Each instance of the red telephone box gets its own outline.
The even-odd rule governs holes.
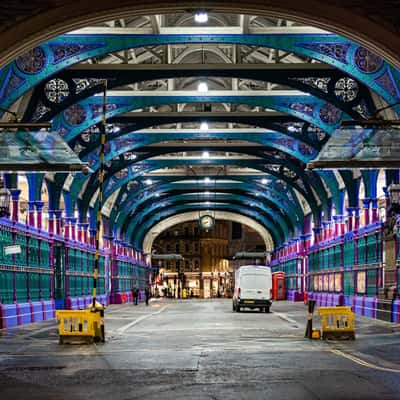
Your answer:
[[[285,277],[285,273],[280,271],[272,273],[272,298],[275,300],[285,300],[286,298]]]

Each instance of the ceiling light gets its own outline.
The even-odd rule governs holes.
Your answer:
[[[202,11],[195,13],[194,18],[195,22],[200,23],[206,23],[208,20],[208,16],[207,12]]]
[[[265,178],[263,178],[261,182],[263,185],[267,184],[268,182],[269,181]]]
[[[208,151],[204,151],[202,155],[202,158],[209,158],[210,156],[210,155]]]
[[[208,86],[206,82],[201,82],[198,84],[197,91],[200,92],[208,92]]]
[[[208,177],[205,177],[204,180],[205,183],[210,183],[211,181],[212,180]]]
[[[200,126],[200,130],[208,130],[208,123],[206,122],[201,122]]]
[[[203,193],[205,194],[204,195],[208,196],[209,194],[210,196],[211,192],[207,191]]]
[[[151,179],[146,179],[145,182],[147,185],[151,185],[153,183]]]

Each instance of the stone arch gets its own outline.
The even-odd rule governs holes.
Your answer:
[[[158,223],[151,228],[144,238],[143,243],[143,250],[145,254],[150,254],[152,245],[156,237],[163,231],[179,223],[184,222],[198,220],[199,213],[196,211],[174,215]],[[238,222],[251,227],[258,232],[265,242],[266,250],[268,252],[272,251],[274,248],[273,240],[270,234],[262,225],[248,217],[235,213],[224,211],[214,211],[216,219]]]

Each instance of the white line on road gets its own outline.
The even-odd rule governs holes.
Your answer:
[[[133,326],[148,318],[149,318],[152,316],[157,315],[164,311],[168,306],[169,305],[166,305],[159,310],[155,312],[145,315],[144,315],[140,317],[128,324],[117,329],[117,332],[120,333],[124,333]]]
[[[373,369],[381,371],[397,373],[400,373],[400,369],[395,369],[383,367],[381,367],[377,365],[372,364],[366,361],[354,356],[347,353],[345,353],[337,349],[332,349],[331,352],[337,355],[341,356],[350,360],[362,366]]]
[[[280,313],[274,312],[274,315],[278,316],[281,319],[292,324],[298,325],[298,322],[293,319],[289,317],[285,314],[284,313]]]

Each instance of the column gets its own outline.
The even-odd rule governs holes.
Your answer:
[[[36,226],[35,225],[35,201],[29,201],[28,204],[28,225],[32,227]]]
[[[364,220],[366,226],[370,224],[370,215],[369,211],[370,199],[366,199],[368,198],[362,200],[363,204],[363,208]]]
[[[89,238],[90,244],[90,245],[95,246],[96,244],[96,234],[97,230],[95,229],[89,229],[90,239]]]
[[[64,217],[64,238],[67,240],[71,239],[70,238],[70,217]]]
[[[19,201],[19,197],[21,193],[21,190],[16,189],[12,189],[11,188],[10,193],[12,197],[12,221],[16,222],[18,221]]]
[[[347,231],[350,232],[353,230],[353,211],[351,207],[347,208],[348,219],[347,222]]]
[[[77,218],[71,217],[73,218],[69,218],[70,224],[70,235],[72,240],[75,241],[76,239],[76,226]]]
[[[341,229],[341,216],[339,215],[335,215],[334,217],[333,215],[334,227],[334,236],[337,237],[341,235],[342,234]]]
[[[36,226],[38,230],[42,230],[42,215],[44,204],[44,202],[42,201],[36,201],[35,204],[37,213],[36,215],[37,223],[36,221]]]
[[[360,211],[359,207],[355,207],[354,209],[353,207],[354,219],[354,230],[358,230],[360,225]]]
[[[61,235],[61,219],[62,211],[60,210],[54,210],[55,222],[55,231],[57,235]]]
[[[321,228],[319,227],[315,227],[312,229],[314,233],[314,244],[318,244],[319,243],[321,239],[320,235],[321,233]]]
[[[54,232],[54,211],[52,210],[48,210],[48,230],[49,234],[53,234]]]
[[[378,199],[376,198],[372,198],[371,200],[370,198],[372,210],[371,211],[371,223],[375,223],[378,222],[379,218],[378,211]]]
[[[88,244],[88,230],[89,224],[86,222],[82,223],[81,222],[82,235],[82,239],[83,243]]]

